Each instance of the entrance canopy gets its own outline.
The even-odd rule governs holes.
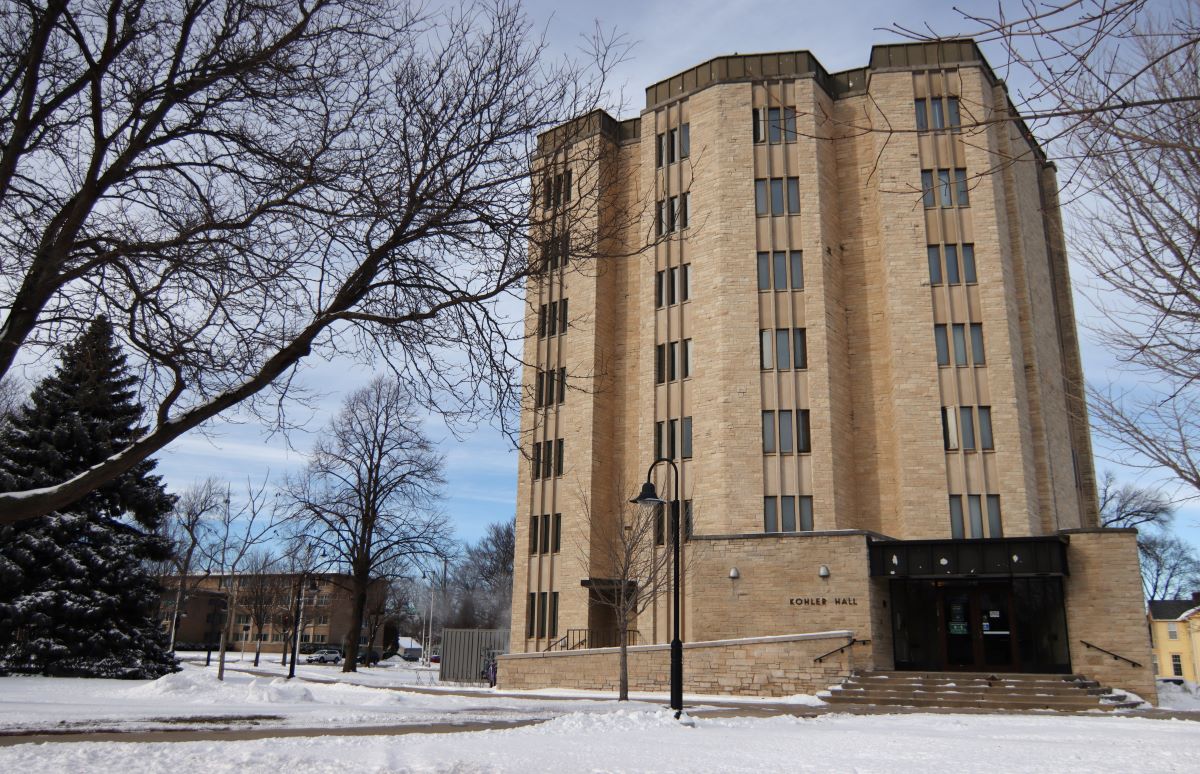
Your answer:
[[[994,539],[877,541],[870,544],[871,577],[910,578],[1060,576],[1069,575],[1066,556],[1067,536],[1050,536]]]

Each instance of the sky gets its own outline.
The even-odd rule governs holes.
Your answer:
[[[619,32],[631,46],[629,56],[613,71],[612,112],[620,118],[635,117],[644,105],[644,87],[713,57],[725,54],[804,49],[811,51],[830,73],[867,64],[871,45],[904,40],[886,29],[893,24],[920,29],[929,21],[937,32],[947,34],[970,29],[948,3],[863,0],[848,6],[827,3],[726,0],[679,3],[647,2],[566,3],[532,0],[524,5],[534,28],[543,32],[551,54],[576,54],[596,25]],[[266,435],[257,423],[235,415],[175,442],[159,456],[159,469],[175,492],[208,475],[231,481],[235,489],[248,480],[256,485],[269,478],[273,486],[302,469],[306,451],[345,393],[367,383],[374,375],[364,367],[337,361],[312,363],[304,368],[304,383],[320,395],[304,429],[286,437]],[[476,540],[490,523],[511,518],[515,510],[517,455],[504,435],[485,422],[459,441],[440,421],[431,419],[424,428],[446,457],[446,509],[461,540]],[[1104,384],[1116,377],[1111,359],[1088,328],[1096,319],[1088,298],[1079,295],[1079,287],[1092,285],[1082,266],[1072,265],[1087,379]],[[1116,469],[1121,477],[1151,483],[1162,478],[1117,465],[1120,455],[1096,440],[1097,469]],[[1200,509],[1184,504],[1176,521],[1181,533],[1200,546]],[[985,54],[999,71],[1002,53],[985,46]]]

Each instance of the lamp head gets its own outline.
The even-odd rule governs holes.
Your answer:
[[[648,480],[643,483],[639,496],[629,501],[633,504],[649,507],[661,504],[665,504],[665,501],[659,498],[657,494],[656,488],[652,481]]]

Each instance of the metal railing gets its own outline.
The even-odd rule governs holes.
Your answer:
[[[870,644],[870,640],[862,640],[854,638],[851,638],[848,642],[841,646],[819,656],[814,659],[814,663],[822,663],[824,659],[843,651],[856,644]]]
[[[616,630],[569,629],[566,634],[550,643],[546,648],[546,652],[553,651],[572,650],[594,648],[618,647],[621,643],[620,633]],[[638,645],[639,635],[637,630],[631,630],[626,633],[626,645]]]
[[[1087,648],[1094,649],[1111,656],[1116,660],[1124,661],[1136,668],[1140,668],[1142,664],[1120,655],[1083,640],[1079,641],[1087,647]]]

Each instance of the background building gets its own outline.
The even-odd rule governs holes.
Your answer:
[[[264,652],[280,652],[291,643],[291,621],[294,614],[298,587],[303,578],[301,644],[343,648],[350,631],[353,605],[352,580],[349,575],[334,573],[312,575],[278,574],[223,576],[185,576],[184,581],[190,591],[183,605],[176,636],[176,649],[183,650],[208,646],[219,647],[227,599],[235,599],[233,634],[229,643],[231,648],[254,649],[259,638]],[[382,650],[387,642],[394,642],[396,637],[395,622],[388,620],[385,612],[386,580],[375,580],[370,586],[360,645]],[[169,629],[179,577],[163,578],[162,617],[164,629]]]
[[[1193,684],[1200,683],[1200,592],[1195,592],[1191,599],[1175,600],[1151,600],[1148,605],[1153,648],[1154,672],[1158,678],[1181,679]]]
[[[1093,464],[1055,175],[973,41],[874,47],[868,67],[830,75],[807,51],[717,58],[648,87],[643,114],[623,122],[599,112],[541,137],[534,198],[548,216],[545,230],[533,236],[547,271],[529,284],[523,431],[529,458],[519,477],[512,650],[539,654],[610,633],[615,623],[601,596],[612,583],[595,550],[597,532],[616,522],[656,456],[677,460],[686,535],[682,616],[687,643],[837,631],[858,641],[842,666],[1084,673],[1153,697],[1149,660],[1133,531],[1098,530]],[[587,683],[587,669],[514,656],[501,662],[501,685]],[[669,640],[669,594],[632,622],[641,644]],[[757,658],[792,664],[808,643]],[[674,488],[665,464],[654,471],[660,494]]]

